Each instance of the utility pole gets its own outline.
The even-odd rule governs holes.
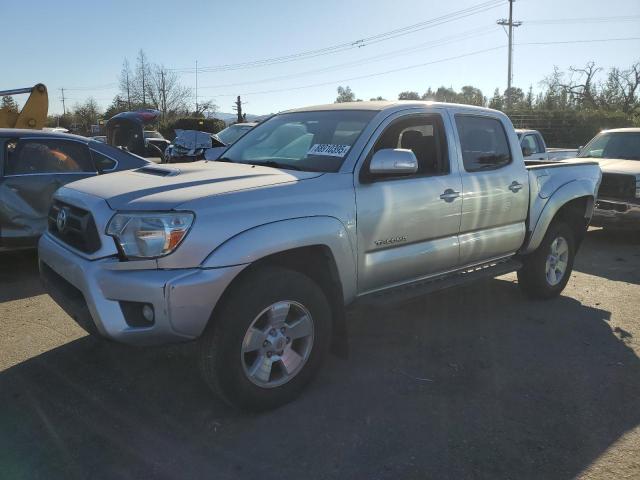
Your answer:
[[[66,115],[65,100],[64,92],[64,88],[61,88],[61,92],[62,98],[61,98],[63,106],[63,115]]]
[[[196,108],[195,109],[195,113],[198,114],[198,62],[196,59],[195,64],[195,104]]]
[[[236,100],[234,109],[237,111],[237,120],[238,124],[243,122],[242,105],[241,96],[237,96],[237,100]]]
[[[512,72],[512,56],[513,34],[513,27],[518,27],[523,23],[519,21],[513,21],[513,4],[515,0],[509,0],[509,16],[508,20],[504,19],[497,20],[497,24],[503,26],[508,26],[508,67],[507,90],[508,93],[506,97],[507,103],[507,108],[511,107],[511,94]]]
[[[161,72],[161,97],[162,115],[162,119],[164,122],[167,107],[166,102],[166,95],[165,76],[164,67],[161,67],[160,74]]]

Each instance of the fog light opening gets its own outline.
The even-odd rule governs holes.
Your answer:
[[[154,315],[155,317],[153,306],[149,304],[145,304],[142,309],[142,314],[145,319],[146,320],[150,323],[154,323]]]

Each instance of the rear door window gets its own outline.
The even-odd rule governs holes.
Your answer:
[[[501,122],[495,118],[462,114],[455,116],[462,152],[464,167],[467,172],[473,172],[497,169],[510,164],[512,159],[505,130]]]
[[[5,148],[5,175],[55,174],[95,172],[88,147],[80,142],[56,139],[30,139],[16,139],[8,141]]]

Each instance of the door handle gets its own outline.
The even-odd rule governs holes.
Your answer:
[[[440,195],[440,199],[441,199],[448,203],[452,202],[457,198],[460,196],[460,192],[455,191],[452,189],[447,189]]]
[[[514,180],[508,188],[514,193],[515,193],[522,189],[522,184]]]

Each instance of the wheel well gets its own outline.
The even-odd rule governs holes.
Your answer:
[[[304,247],[296,248],[272,254],[255,261],[237,276],[228,287],[214,309],[210,323],[215,320],[215,312],[224,302],[227,295],[238,282],[255,271],[265,266],[278,266],[299,272],[309,277],[322,289],[328,300],[332,311],[333,331],[333,352],[341,356],[346,356],[347,352],[343,289],[333,254],[327,245],[315,245]]]
[[[586,196],[584,197],[580,197],[570,201],[560,208],[554,217],[554,221],[559,219],[569,225],[573,232],[577,250],[587,231],[589,219],[587,212],[592,209],[594,200],[593,197]]]

